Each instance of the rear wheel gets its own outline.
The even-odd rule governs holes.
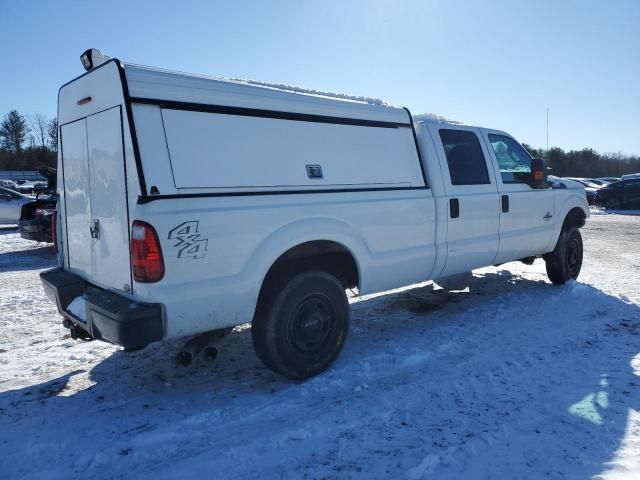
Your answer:
[[[294,276],[284,287],[267,305],[260,308],[252,323],[252,339],[256,353],[266,366],[288,378],[302,380],[318,374],[327,369],[337,358],[345,342],[348,330],[349,314],[349,307],[344,288],[336,278],[325,272],[308,272]]]
[[[580,232],[577,227],[573,226],[567,228],[562,231],[556,247],[552,253],[545,255],[546,269],[548,276],[552,283],[557,284],[563,284],[572,279],[577,279],[581,269],[583,258],[583,244]]]
[[[617,210],[621,208],[621,202],[619,199],[615,198],[608,198],[605,203],[605,207],[606,209]]]

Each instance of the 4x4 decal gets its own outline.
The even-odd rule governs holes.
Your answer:
[[[180,224],[169,231],[167,239],[175,241],[173,247],[177,249],[177,258],[186,258],[201,259],[205,257],[208,245],[208,238],[202,238],[198,232],[199,226],[199,221],[188,221]]]

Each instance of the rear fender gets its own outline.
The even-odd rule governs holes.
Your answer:
[[[312,218],[297,221],[284,225],[273,232],[263,241],[246,262],[246,268],[252,266],[259,265],[259,270],[252,275],[256,280],[253,286],[256,301],[263,282],[269,270],[279,257],[289,250],[303,243],[321,240],[332,241],[341,245],[350,252],[354,259],[360,276],[359,281],[363,291],[367,281],[366,266],[371,254],[364,240],[356,230],[346,223],[330,218]]]

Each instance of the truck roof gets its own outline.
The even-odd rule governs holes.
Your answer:
[[[400,107],[392,106],[379,99],[308,89],[281,84],[199,75],[121,62],[126,76],[129,92],[132,99],[149,99],[198,104],[254,108],[269,110],[350,118],[408,124],[410,120],[408,110]]]

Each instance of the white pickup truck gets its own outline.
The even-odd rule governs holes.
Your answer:
[[[108,60],[94,50],[82,55],[87,72],[59,89],[59,194],[57,237],[60,267],[41,274],[46,293],[56,304],[74,338],[101,339],[132,349],[165,339],[217,332],[251,321],[255,352],[268,367],[287,377],[300,380],[326,370],[338,356],[348,335],[349,307],[345,288],[366,294],[472,271],[480,267],[544,257],[551,282],[560,284],[578,276],[582,262],[582,241],[579,231],[589,214],[584,189],[574,182],[548,182],[544,161],[532,158],[516,140],[505,132],[433,120],[414,121],[409,111],[370,100],[184,74]]]

